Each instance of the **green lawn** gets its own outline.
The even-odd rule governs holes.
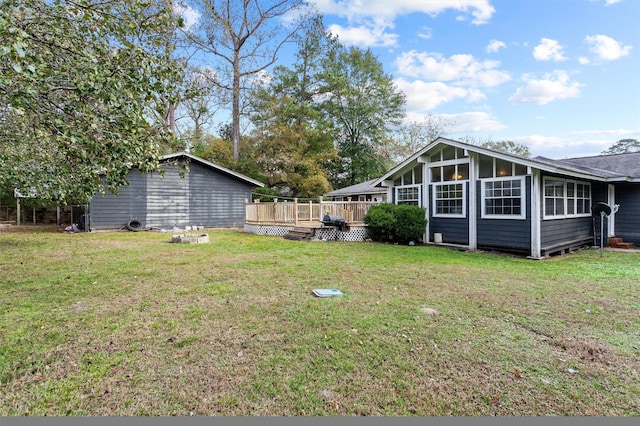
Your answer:
[[[611,415],[640,416],[640,254],[588,250],[541,261],[487,253],[465,253],[437,247],[383,245],[375,243],[300,242],[228,231],[209,231],[209,244],[169,244],[171,234],[138,232],[63,234],[55,232],[0,233],[0,415],[463,415]],[[338,288],[345,296],[337,298],[315,298],[310,292],[316,288]]]

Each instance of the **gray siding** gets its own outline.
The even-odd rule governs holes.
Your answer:
[[[429,240],[433,242],[435,233],[441,233],[443,243],[467,245],[469,244],[469,222],[468,218],[470,213],[469,210],[469,198],[471,195],[469,189],[469,183],[464,184],[467,186],[466,209],[467,213],[467,217],[463,218],[453,218],[433,217],[433,209],[430,209],[429,226]],[[433,185],[429,185],[429,194],[427,202],[431,203],[433,195]]]
[[[189,191],[190,191],[188,179],[180,176],[181,169],[178,165],[162,165],[165,171],[164,175],[156,174],[148,175],[147,184],[147,215],[145,225],[151,228],[164,228],[183,227],[189,224]]]
[[[244,224],[245,214],[245,200],[250,199],[253,186],[236,178],[209,168],[195,162],[191,162],[187,173],[181,178],[182,168],[178,165],[167,163],[162,166],[165,171],[164,175],[156,174],[144,175],[133,169],[128,177],[130,185],[123,188],[119,195],[98,195],[93,198],[90,205],[90,226],[96,229],[118,229],[124,227],[132,219],[140,220],[144,227],[172,229],[173,227],[202,226],[209,228],[220,227],[240,227]]]
[[[615,219],[616,237],[620,237],[626,242],[630,242],[637,246],[640,246],[640,184],[636,183],[628,183],[624,184],[617,184],[615,190],[615,202],[620,206],[618,211],[615,215]]]
[[[477,243],[479,247],[504,249],[521,251],[522,250],[530,251],[531,247],[531,177],[527,175],[525,185],[526,219],[481,219],[482,205],[481,199],[482,183],[478,181],[475,193],[477,202]]]
[[[197,164],[192,164],[189,176],[190,191],[189,207],[191,224],[214,227],[243,227],[245,219],[245,200],[250,200],[252,187],[245,183],[223,174],[215,172]]]
[[[591,216],[583,218],[573,218],[549,220],[543,220],[541,224],[541,247],[542,251],[547,251],[558,250],[593,241],[592,220]]]
[[[146,219],[146,197],[147,175],[142,174],[135,170],[131,170],[127,178],[129,185],[121,188],[118,195],[111,194],[97,195],[90,201],[90,227],[98,229],[118,229],[124,227],[132,219],[137,219],[143,222],[143,226]]]
[[[541,221],[541,248],[543,252],[551,252],[577,246],[582,244],[593,243],[594,233],[594,222],[592,216],[584,217],[544,220]],[[591,182],[591,201],[593,206],[601,201],[607,203],[607,185],[602,183]],[[600,226],[599,218],[596,218],[595,225],[598,237]],[[542,198],[540,202],[541,208],[541,218],[544,218]],[[541,197],[545,196],[542,190]],[[604,225],[606,230],[607,225],[606,221]]]

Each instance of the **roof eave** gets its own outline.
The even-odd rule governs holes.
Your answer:
[[[165,161],[173,159],[182,157],[186,157],[192,160],[229,175],[237,179],[247,182],[259,187],[264,187],[265,185],[258,181],[243,175],[221,166],[217,165],[206,160],[186,152],[178,152],[160,157],[160,161]]]

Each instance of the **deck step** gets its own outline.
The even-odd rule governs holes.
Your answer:
[[[304,228],[298,227],[292,229],[288,231],[289,232],[282,237],[289,240],[310,240],[314,234],[314,230],[311,228]]]
[[[627,249],[631,249],[635,247],[634,246],[633,243],[627,242],[620,242],[616,244],[615,248]]]
[[[623,240],[622,238],[614,237],[610,237],[608,240],[609,246],[612,247],[617,247],[617,245],[623,242]]]

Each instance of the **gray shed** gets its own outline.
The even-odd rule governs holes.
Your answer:
[[[128,177],[129,185],[122,188],[119,194],[96,195],[90,202],[88,223],[91,229],[119,229],[125,227],[131,221],[139,221],[144,228],[174,229],[174,227],[199,226],[214,228],[243,227],[245,219],[245,200],[251,200],[252,188],[265,186],[262,183],[188,153],[181,152],[163,156],[160,161],[165,175],[154,173],[144,174],[133,168]]]

